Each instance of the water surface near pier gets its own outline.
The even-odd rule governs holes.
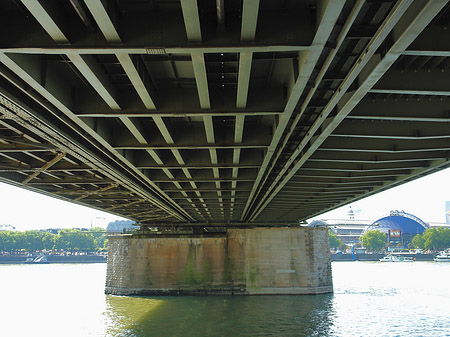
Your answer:
[[[7,336],[407,336],[450,336],[450,263],[416,262],[410,263],[348,262],[332,262],[335,294],[311,296],[193,297],[158,297],[150,298],[103,295],[106,268],[103,264],[0,265],[0,336]]]

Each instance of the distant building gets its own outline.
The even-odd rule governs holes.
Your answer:
[[[307,225],[310,227],[326,227],[335,234],[336,234],[338,239],[339,239],[344,243],[351,243],[358,242],[359,238],[367,227],[372,222],[369,220],[343,219],[327,219],[325,220],[316,220]]]
[[[369,220],[360,220],[354,219],[354,211],[350,208],[347,214],[348,219],[336,219],[316,220],[307,225],[311,227],[326,227],[336,235],[344,243],[349,244],[359,242],[359,237],[369,230],[379,230],[386,234],[388,241],[393,245],[406,245],[411,242],[413,237],[418,234],[422,234],[427,229],[431,226],[414,215],[401,211],[391,211],[389,215],[375,221]]]
[[[326,227],[335,234],[336,234],[338,239],[340,239],[342,243],[353,243],[358,242],[360,237],[364,231],[372,222],[371,220],[361,220],[355,219],[355,213],[350,205],[347,215],[347,219],[336,219],[316,220],[307,225],[309,227]]]
[[[445,204],[445,214],[446,224],[449,225],[450,225],[450,201],[446,201]]]
[[[107,227],[107,232],[110,232],[121,233],[125,230],[130,230],[135,229],[140,227],[135,225],[135,221],[129,220],[117,220],[109,223]]]
[[[439,222],[430,222],[426,223],[431,227],[429,228],[450,228],[450,224]]]
[[[397,211],[391,211],[389,216],[378,219],[368,226],[366,230],[379,230],[387,235],[388,242],[392,244],[405,246],[412,241],[413,237],[418,234],[422,234],[427,229],[431,227],[419,218],[411,214],[401,211],[395,210]]]
[[[41,231],[45,232],[49,232],[49,233],[57,235],[62,229],[60,228],[49,228],[47,229],[41,229]]]
[[[351,206],[350,205],[347,215],[350,220],[354,220],[355,218],[355,214]]]
[[[15,227],[9,224],[4,224],[0,225],[0,230],[5,231],[15,231],[16,229]]]

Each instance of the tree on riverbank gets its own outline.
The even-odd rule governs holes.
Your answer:
[[[430,250],[442,250],[450,247],[450,228],[429,228],[422,233],[422,235],[418,234],[413,238],[412,243],[415,248]]]
[[[93,251],[97,249],[96,244],[92,233],[77,231],[73,230],[71,231],[65,231],[61,233],[56,237],[55,242],[54,248],[58,250],[62,250],[69,251],[71,250],[87,252],[88,251]]]
[[[103,248],[107,248],[107,244],[108,242],[107,237],[104,232],[105,232],[105,229],[100,227],[95,227],[88,230],[92,233],[95,243],[96,247],[99,249]]]
[[[329,238],[329,242],[330,248],[335,248],[333,249],[340,247],[341,243],[341,240],[337,238],[337,234],[333,234],[333,232],[329,230],[328,233]]]
[[[32,231],[21,232],[15,231],[0,231],[0,251],[18,251],[16,250],[34,251],[48,249],[52,249],[54,245],[54,237],[55,235],[48,232],[43,232],[34,230]]]
[[[362,242],[363,246],[369,250],[374,251],[378,251],[385,247],[386,241],[386,235],[382,232],[378,230],[369,230],[364,233],[360,238],[360,242]]]
[[[105,233],[100,233],[104,228],[97,228],[90,230],[95,233],[76,230],[65,230],[57,234],[53,234],[49,232],[35,230],[22,232],[18,231],[0,231],[0,251],[10,252],[24,250],[22,251],[31,252],[45,250],[52,250],[79,251],[93,251],[102,250],[105,248],[107,240]]]

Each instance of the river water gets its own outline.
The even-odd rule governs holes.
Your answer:
[[[106,269],[105,264],[0,265],[0,336],[181,336],[371,336],[450,336],[450,263],[416,262],[410,263],[349,262],[333,262],[334,293],[314,296],[190,297],[122,297],[103,294]]]

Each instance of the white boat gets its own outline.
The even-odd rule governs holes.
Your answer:
[[[25,262],[28,263],[33,263],[44,264],[49,263],[48,261],[48,257],[46,255],[42,254],[34,258],[30,255],[28,256]]]
[[[388,254],[390,255],[385,256],[381,259],[378,261],[383,262],[413,262],[415,258],[398,255]]]
[[[439,262],[450,262],[450,251],[448,250],[444,251],[441,251],[434,259],[434,261]]]

